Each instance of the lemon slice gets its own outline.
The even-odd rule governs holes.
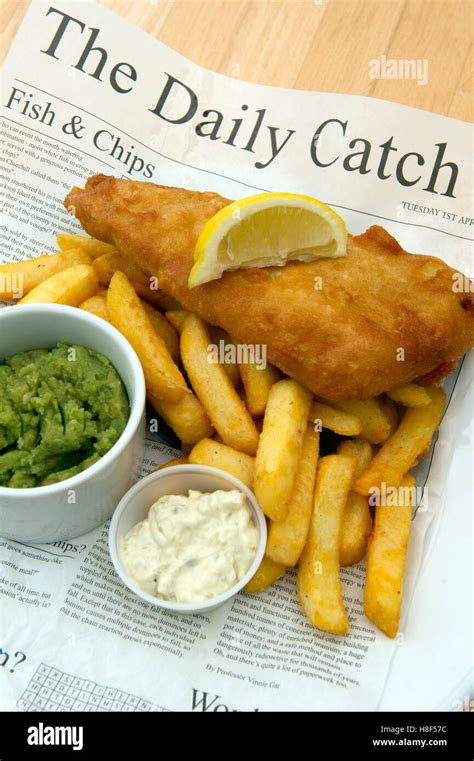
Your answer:
[[[234,202],[223,208],[206,223],[199,236],[194,250],[194,264],[188,280],[189,288],[220,278],[225,271],[242,268],[282,266],[291,261],[310,261],[319,257],[338,257],[346,255],[347,230],[343,219],[328,206],[319,200],[308,196],[282,192],[253,195]]]

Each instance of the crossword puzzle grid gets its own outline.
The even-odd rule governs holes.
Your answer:
[[[116,689],[98,684],[92,681],[77,677],[41,663],[16,705],[17,710],[29,712],[42,711],[60,712],[75,711],[95,711],[108,712],[112,711],[133,712],[166,711],[166,709],[155,705],[135,695]]]

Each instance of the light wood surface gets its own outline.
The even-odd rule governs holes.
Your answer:
[[[293,88],[368,95],[390,100],[466,120],[472,119],[472,34],[474,15],[474,0],[99,0],[104,5],[194,61],[210,69],[250,81]],[[387,59],[420,61],[420,66],[427,66],[428,82],[420,85],[415,79],[372,79],[369,75],[370,61],[384,55]],[[3,0],[1,7],[2,22],[1,55],[3,59],[29,3],[24,0]]]

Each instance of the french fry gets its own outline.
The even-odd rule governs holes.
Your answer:
[[[287,567],[295,566],[305,545],[310,523],[313,504],[313,498],[319,449],[319,442],[320,434],[314,430],[314,426],[310,422],[307,426],[295,480],[286,518],[281,522],[269,521],[266,556],[275,562],[280,563]]]
[[[176,309],[174,310],[169,310],[164,314],[176,331],[181,335],[186,318],[193,313],[184,309]],[[219,340],[223,340],[226,345],[233,342],[225,331],[217,327],[207,325],[211,340],[211,343],[218,344]],[[240,376],[238,367],[236,363],[227,363],[222,366],[235,388],[240,384]]]
[[[140,298],[153,306],[164,309],[174,309],[177,305],[176,301],[165,294],[157,288],[152,287],[152,279],[132,261],[122,255],[116,250],[102,255],[94,260],[93,265],[96,270],[100,283],[105,286],[108,286],[115,272],[120,271],[124,273],[133,286]]]
[[[21,304],[36,303],[55,303],[77,307],[84,301],[96,293],[98,286],[97,276],[93,267],[87,264],[79,264],[61,271],[44,281],[34,288],[22,299],[17,303]]]
[[[192,314],[190,311],[181,309],[167,311],[165,315],[176,331],[181,335],[186,318]],[[234,386],[238,387],[240,383],[240,375],[237,363],[225,363],[223,368]],[[218,343],[219,340],[223,340],[227,344],[232,343],[232,340],[225,331],[213,326],[208,325],[208,329],[213,343]]]
[[[189,393],[181,400],[175,403],[166,401],[161,401],[148,391],[147,396],[149,402],[165,421],[173,430],[185,446],[192,446],[200,440],[212,436],[214,431],[207,415],[201,403],[193,393]]]
[[[259,436],[253,420],[242,402],[221,365],[209,363],[208,348],[210,344],[210,336],[205,324],[201,319],[194,315],[189,315],[186,320],[181,336],[181,351],[182,361],[193,388],[204,407],[210,420],[226,444],[251,456],[255,455]]]
[[[413,511],[413,489],[416,480],[410,475],[403,477],[400,491],[401,496],[397,504],[379,505],[375,508],[375,520],[373,532],[368,544],[366,559],[366,577],[364,599],[364,609],[368,618],[389,637],[394,638],[398,630],[408,543]]]
[[[311,419],[315,424],[319,424],[323,428],[327,428],[338,434],[348,436],[358,436],[362,430],[362,424],[359,418],[352,414],[335,408],[325,403],[319,402],[314,402],[311,409]]]
[[[155,331],[164,341],[169,352],[176,364],[180,363],[179,337],[174,328],[164,315],[151,306],[145,301],[141,300],[142,305]]]
[[[427,387],[426,391],[430,397],[431,401],[430,405],[416,408],[407,408],[400,424],[395,432],[384,444],[363,473],[359,477],[354,487],[355,491],[366,496],[370,495],[372,489],[380,489],[383,483],[388,487],[398,487],[405,473],[413,467],[419,457],[429,448],[433,434],[439,426],[445,403],[445,392],[440,388],[432,388]]]
[[[95,259],[94,266],[97,272],[99,280],[102,285],[108,286],[115,272],[119,271],[123,272],[134,285],[137,284],[142,288],[149,289],[150,283],[149,279],[143,271],[129,259],[121,256],[116,249],[112,252],[106,253]]]
[[[357,438],[355,439],[348,439],[341,442],[337,449],[337,453],[347,457],[352,457],[355,461],[354,481],[355,481],[368,466],[372,458],[372,448],[367,440]]]
[[[430,404],[431,400],[426,388],[412,383],[406,383],[395,388],[388,392],[387,391],[387,396],[394,401],[408,407],[422,407]]]
[[[354,459],[338,455],[330,455],[319,460],[314,499],[314,507],[307,541],[300,559],[298,574],[298,594],[305,613],[312,624],[323,630],[339,635],[345,634],[349,627],[347,615],[342,596],[342,587],[339,573],[340,569],[340,546],[343,515],[355,468]]]
[[[365,556],[368,538],[372,530],[372,519],[367,498],[351,490],[348,495],[344,510],[341,535],[340,562],[341,567],[357,564]],[[342,442],[337,449],[337,453],[344,456],[352,457],[355,461],[355,467],[353,483],[368,466],[372,457],[372,449],[368,441],[361,439],[349,439]]]
[[[110,322],[110,317],[107,309],[106,298],[107,294],[106,290],[102,290],[79,305],[80,308],[93,314],[105,320]]]
[[[244,588],[244,591],[250,593],[256,593],[264,591],[266,589],[285,574],[286,570],[285,566],[279,563],[276,563],[269,558],[264,556],[258,569],[253,577],[252,577]]]
[[[239,479],[251,489],[253,485],[254,473],[254,458],[228,446],[208,438],[204,438],[197,443],[190,453],[188,459],[190,463],[197,464],[208,465],[225,471],[233,475]]]
[[[0,299],[17,299],[27,294],[42,283],[57,273],[76,265],[91,265],[91,259],[88,255],[76,249],[65,252],[49,255],[44,255],[30,259],[0,265]]]
[[[311,394],[295,380],[284,379],[273,385],[270,391],[263,421],[263,427],[258,446],[255,463],[254,492],[264,513],[274,521],[284,521],[287,515],[301,455],[311,402]]]
[[[399,410],[395,402],[391,399],[385,395],[382,396],[384,397],[380,397],[384,413],[389,422],[390,426],[390,432],[389,436],[392,436],[399,424]]]
[[[165,312],[165,316],[177,332],[180,336],[181,335],[184,325],[186,318],[192,313],[187,310],[181,309],[175,310],[169,310]]]
[[[135,350],[142,365],[148,392],[161,401],[178,402],[190,393],[185,380],[172,358],[163,340],[155,331],[133,287],[124,273],[116,272],[113,276],[107,294],[107,307],[111,322],[127,339]]]
[[[360,420],[362,427],[359,435],[364,439],[373,444],[380,444],[387,440],[391,431],[390,421],[385,413],[381,400],[377,398],[365,400],[341,400],[328,402],[329,405],[347,413],[354,415]]]
[[[171,356],[176,363],[180,362],[179,343],[179,338],[174,329],[162,314],[141,299],[140,301],[155,331],[163,340]],[[110,316],[107,309],[106,299],[107,291],[103,290],[85,301],[80,306],[80,308],[90,312],[103,319],[110,321]]]
[[[340,567],[346,567],[359,563],[366,554],[367,543],[372,529],[372,519],[368,503],[368,498],[352,490],[351,490],[348,495],[344,511],[340,555]]]
[[[240,374],[245,391],[245,395],[247,407],[254,418],[264,414],[269,394],[271,388],[281,377],[279,371],[273,366],[269,364],[265,368],[261,367],[254,363],[241,363],[239,366]]]
[[[60,233],[56,236],[57,244],[61,251],[66,252],[72,250],[81,251],[88,255],[91,260],[108,253],[117,253],[116,247],[112,244],[106,243],[99,240],[78,234],[64,233]]]

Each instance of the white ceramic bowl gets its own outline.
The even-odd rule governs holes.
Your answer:
[[[51,542],[68,539],[84,534],[100,525],[109,517],[124,494],[137,479],[139,466],[143,457],[145,428],[145,383],[142,368],[135,352],[127,340],[107,322],[83,310],[55,304],[25,304],[0,309],[0,363],[9,355],[37,348],[53,348],[59,342],[79,344],[101,353],[110,359],[125,385],[130,403],[130,416],[126,427],[117,442],[99,461],[81,473],[58,483],[47,486],[20,489],[0,487],[0,535],[12,539],[29,542]]]
[[[170,467],[153,473],[137,483],[122,499],[112,518],[109,531],[109,550],[116,571],[126,586],[143,600],[157,607],[181,613],[203,613],[218,607],[237,594],[254,575],[264,555],[267,536],[266,520],[253,493],[237,478],[217,468],[201,465],[183,464]],[[237,489],[245,494],[255,524],[259,532],[259,540],[254,561],[247,572],[238,583],[221,595],[198,602],[186,603],[171,602],[153,596],[142,590],[128,575],[121,560],[120,549],[121,542],[131,528],[147,516],[150,508],[160,497],[172,494],[187,494],[190,489],[204,492],[212,492],[219,489],[227,491]]]

